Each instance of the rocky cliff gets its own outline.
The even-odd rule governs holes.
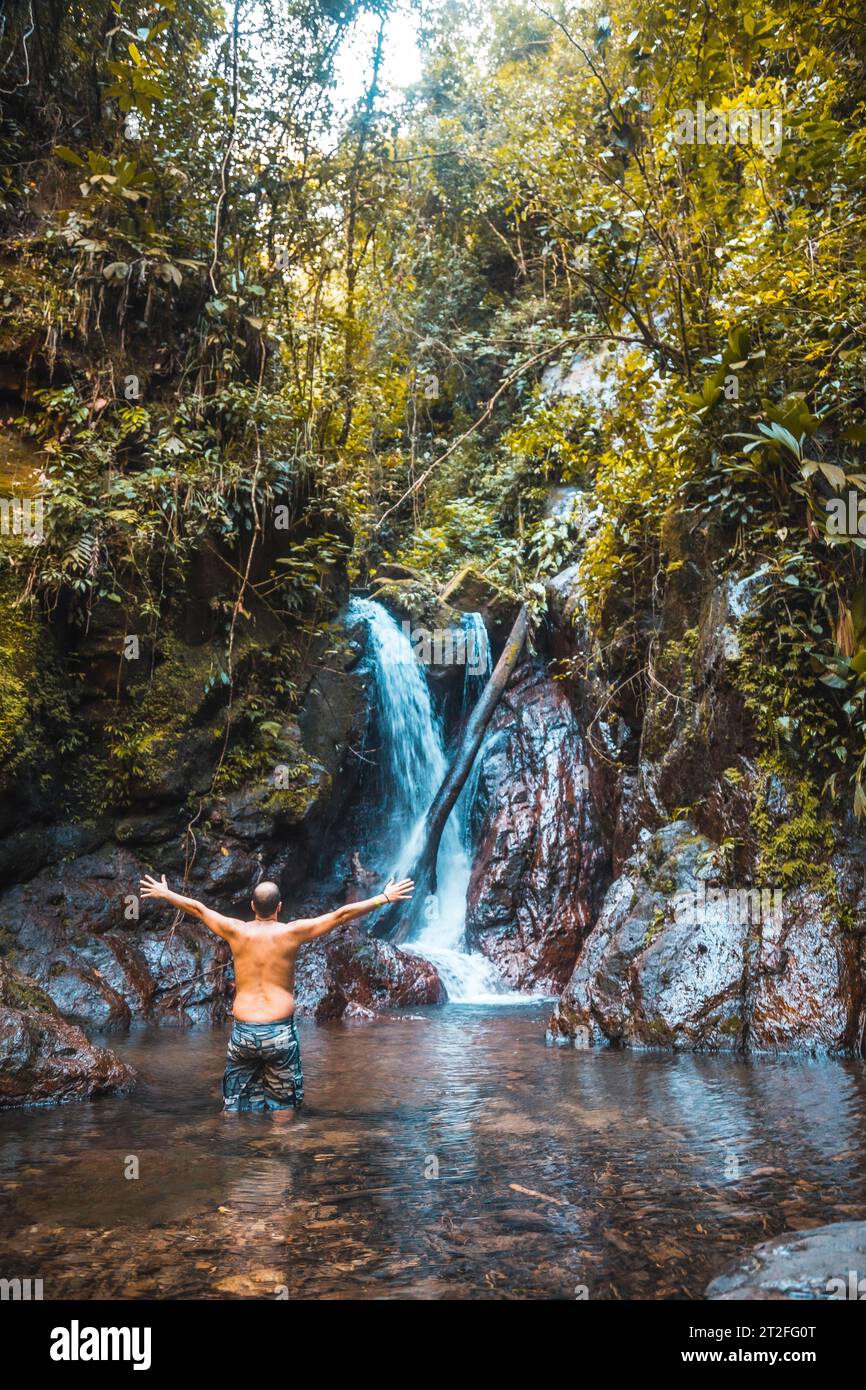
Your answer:
[[[566,676],[565,689],[586,743],[591,805],[587,813],[602,833],[609,887],[550,1022],[549,1037],[556,1041],[714,1050],[864,1052],[864,907],[866,903],[866,843],[852,820],[831,815],[807,767],[785,745],[784,726],[768,733],[760,652],[754,645],[751,618],[761,600],[762,574],[739,574],[705,536],[691,537],[683,520],[671,520],[666,533],[666,570],[652,609],[636,616],[615,592],[606,607],[604,640],[590,638],[576,565],[548,585],[552,653]]]

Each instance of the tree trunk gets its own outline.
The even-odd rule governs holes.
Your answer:
[[[500,658],[481,696],[469,716],[460,746],[427,813],[423,846],[409,876],[415,880],[415,898],[408,904],[395,904],[381,916],[375,927],[375,935],[389,939],[394,945],[404,941],[423,908],[425,900],[436,888],[436,864],[441,837],[449,816],[470,772],[493,713],[516,666],[524,646],[528,628],[528,607],[522,605]]]

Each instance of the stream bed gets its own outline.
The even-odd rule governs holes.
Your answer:
[[[855,1061],[759,1059],[550,1048],[543,1041],[548,1005],[517,1007],[452,1006],[408,1016],[322,1026],[299,1022],[308,1104],[300,1114],[223,1116],[219,1088],[227,1030],[141,1029],[110,1044],[139,1071],[139,1089],[130,1097],[0,1114],[0,1276],[43,1279],[44,1298],[700,1298],[709,1280],[744,1248],[789,1229],[866,1217],[866,1063]]]

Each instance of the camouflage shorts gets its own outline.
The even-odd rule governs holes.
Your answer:
[[[273,1022],[253,1023],[236,1020],[230,1034],[223,1083],[224,1109],[230,1111],[265,1111],[287,1108],[299,1109],[303,1103],[303,1078],[298,1037],[293,1017]]]

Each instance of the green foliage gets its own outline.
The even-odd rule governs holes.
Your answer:
[[[435,588],[465,561],[541,603],[542,580],[578,559],[587,618],[601,638],[624,632],[636,682],[650,669],[644,616],[689,560],[689,543],[672,532],[710,543],[721,570],[762,575],[758,607],[748,626],[741,679],[767,753],[812,762],[828,796],[854,795],[857,813],[866,809],[866,635],[861,617],[866,538],[828,532],[827,501],[851,488],[865,492],[866,31],[850,8],[822,0],[719,1],[710,16],[687,0],[618,0],[605,17],[579,7],[550,16],[523,0],[492,3],[480,36],[476,4],[434,3],[425,18],[423,78],[402,102],[371,84],[346,118],[334,106],[335,57],[358,16],[385,3],[326,5],[310,0],[263,6],[252,30],[209,0],[111,6],[110,22],[86,5],[33,0],[39,44],[22,44],[25,10],[0,34],[0,67],[12,98],[2,130],[4,237],[0,266],[0,349],[29,382],[15,426],[38,453],[47,503],[44,545],[3,553],[15,585],[84,632],[104,604],[114,604],[161,648],[163,617],[180,601],[203,555],[225,570],[211,598],[219,622],[205,696],[233,688],[236,627],[263,609],[292,631],[330,617],[330,577],[347,566],[362,578],[388,556],[425,571]],[[123,709],[110,724],[112,779],[127,786],[177,747],[160,737],[158,701],[135,729]],[[676,130],[699,101],[716,112],[784,113],[761,140],[685,143]],[[279,712],[260,690],[237,709],[256,751]],[[584,491],[578,521],[547,515],[549,487],[568,482]],[[21,714],[22,678],[13,663],[3,680],[11,728]],[[10,732],[9,757],[24,756]]]

